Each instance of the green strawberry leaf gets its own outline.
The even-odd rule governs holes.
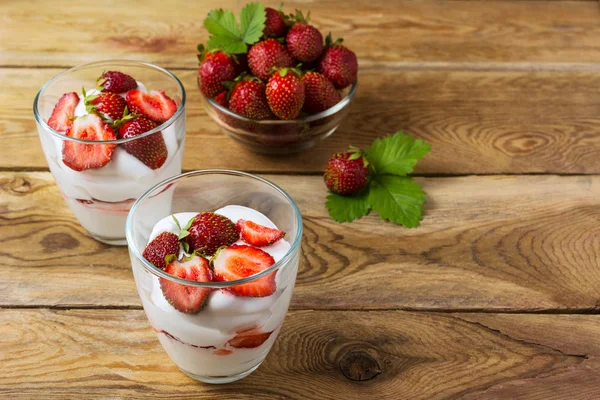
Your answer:
[[[266,17],[266,12],[264,6],[259,3],[249,3],[240,11],[241,36],[246,44],[253,44],[259,40],[265,27]]]
[[[266,17],[265,7],[258,3],[248,3],[242,10],[240,14],[241,28],[238,24],[234,15],[231,11],[221,9],[215,10],[211,10],[204,21],[204,25],[210,35],[209,39],[206,44],[207,50],[221,50],[230,54],[235,54],[246,53],[248,48],[247,44],[253,44],[259,40],[265,25]]]
[[[368,194],[368,202],[371,206],[382,218],[409,228],[418,226],[422,218],[423,210],[422,205],[426,202],[425,193],[418,184],[413,181],[411,177],[404,177],[393,175],[377,175],[371,182]]]
[[[371,146],[364,150],[366,157],[370,163],[374,172],[379,175],[387,174],[404,176],[412,172],[417,162],[431,150],[431,145],[426,143],[421,139],[415,139],[409,135],[406,135],[402,132],[398,132],[393,135],[376,139]]]
[[[368,214],[371,208],[367,200],[368,191],[364,191],[356,195],[350,196],[343,196],[330,192],[327,197],[326,206],[329,212],[329,214],[336,222],[350,222]]]

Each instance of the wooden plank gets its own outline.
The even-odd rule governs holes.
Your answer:
[[[338,224],[329,218],[324,207],[325,188],[319,176],[266,175],[269,179],[282,186],[296,201],[305,220],[301,262],[292,308],[299,309],[394,309],[532,311],[545,310],[576,311],[597,310],[600,294],[600,180],[600,176],[501,176],[417,179],[428,193],[425,217],[420,228],[407,229],[381,221],[375,214],[350,224]],[[0,173],[0,276],[0,306],[110,307],[139,307],[126,249],[102,245],[86,235],[64,203],[49,173],[6,173]]]
[[[308,3],[300,1],[285,2],[285,10],[310,9],[312,22],[324,32],[332,31],[335,36],[343,37],[356,52],[363,65],[378,63],[396,64],[430,62],[572,62],[600,63],[600,28],[597,4],[577,1],[551,2],[528,1],[494,2],[385,1],[381,0],[365,3],[357,0],[341,2],[328,0]],[[220,7],[238,10],[247,2],[238,0],[190,2],[184,0],[148,3],[140,0],[125,3],[115,0],[103,2],[106,12],[98,12],[96,4],[73,1],[61,2],[60,14],[51,3],[39,0],[28,2],[1,2],[0,13],[3,17],[0,29],[0,66],[69,66],[103,58],[129,58],[156,63],[169,67],[194,67],[196,62],[194,53],[197,43],[207,40],[207,33],[202,26],[202,20],[210,9]],[[269,5],[276,7],[278,2],[270,0]],[[75,31],[78,40],[72,40]]]
[[[442,314],[389,311],[377,312],[353,312],[301,311],[288,314],[281,334],[263,365],[253,374],[239,382],[221,386],[199,384],[180,372],[162,350],[142,311],[134,310],[6,310],[0,310],[0,334],[3,338],[0,355],[3,372],[0,376],[0,395],[16,399],[61,398],[75,397],[94,398],[179,398],[192,396],[203,399],[253,398],[336,399],[526,399],[591,399],[600,396],[600,377],[597,373],[600,353],[600,316],[459,314]]]
[[[402,129],[433,144],[433,150],[417,167],[417,174],[561,173],[600,173],[600,102],[596,88],[600,86],[600,71],[409,71],[365,69],[360,74],[359,92],[348,117],[337,132],[310,151],[290,157],[272,157],[255,155],[223,135],[203,109],[194,71],[175,71],[185,84],[189,96],[187,106],[187,136],[184,168],[188,170],[203,168],[226,168],[265,172],[320,173],[330,155],[351,145],[366,146],[376,138]],[[42,153],[32,113],[32,100],[42,84],[61,70],[55,69],[0,69],[0,79],[4,84],[4,95],[0,100],[0,133],[7,156],[0,157],[0,168],[22,169],[47,169],[46,162]]]

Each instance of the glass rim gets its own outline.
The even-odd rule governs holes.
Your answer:
[[[289,120],[259,120],[245,117],[234,112],[226,108],[215,102],[213,98],[208,98],[203,95],[202,96],[210,105],[226,115],[233,117],[241,121],[250,122],[266,125],[302,124],[311,122],[328,117],[338,112],[347,106],[352,101],[357,91],[358,77],[352,84],[348,93],[342,100],[332,107],[319,113],[302,118]]]
[[[36,95],[33,105],[33,110],[35,119],[47,132],[60,139],[79,143],[100,145],[111,144],[121,144],[140,139],[161,131],[168,127],[182,114],[186,104],[186,92],[182,83],[173,73],[166,69],[153,64],[139,61],[123,59],[115,59],[109,60],[97,61],[81,64],[61,72],[46,82],[40,89]],[[69,137],[51,128],[41,116],[39,112],[38,102],[43,92],[54,82],[64,75],[86,67],[108,64],[115,64],[121,63],[147,67],[161,72],[172,78],[180,88],[182,95],[181,101],[175,114],[170,118],[155,128],[142,134],[128,138],[109,140],[89,140]]]
[[[147,271],[161,278],[167,279],[173,282],[189,286],[217,289],[235,286],[246,283],[252,282],[273,272],[279,269],[290,260],[300,245],[302,238],[303,230],[302,217],[298,208],[295,202],[282,188],[270,181],[256,175],[240,171],[225,169],[205,169],[203,170],[196,170],[173,176],[160,182],[144,192],[135,202],[131,208],[127,216],[125,229],[128,248]],[[134,243],[133,234],[133,216],[139,205],[145,200],[150,197],[153,192],[161,187],[169,185],[177,181],[190,176],[209,175],[211,174],[219,174],[239,176],[253,179],[263,183],[274,189],[282,195],[292,206],[298,228],[290,248],[281,259],[268,268],[258,273],[248,277],[232,281],[206,282],[199,282],[187,280],[174,276],[155,266],[144,258],[142,254]]]

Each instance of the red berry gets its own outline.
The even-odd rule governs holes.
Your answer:
[[[269,107],[266,96],[266,85],[262,82],[255,79],[241,80],[234,88],[231,93],[229,100],[229,109],[234,112],[248,118],[256,119],[260,120],[265,119],[273,119],[274,117]]]
[[[234,281],[254,275],[272,266],[275,262],[272,256],[264,251],[255,247],[243,245],[234,245],[221,249],[212,260],[213,270],[216,281]],[[275,272],[269,274],[248,283],[228,287],[227,290],[237,296],[264,297],[272,294],[276,291]]]
[[[261,332],[255,328],[250,329],[238,332],[235,337],[228,341],[229,345],[235,348],[255,348],[260,346],[270,337],[273,332]]]
[[[105,119],[110,119],[114,121],[121,119],[123,117],[123,113],[127,104],[124,98],[117,94],[110,92],[103,92],[92,96],[92,100],[89,100],[87,103],[92,106],[93,110],[101,115]]]
[[[143,253],[144,258],[157,267],[164,270],[167,265],[165,258],[170,255],[178,256],[180,248],[180,244],[178,238],[178,236],[170,232],[163,232],[151,241],[146,247]]]
[[[356,54],[344,46],[340,45],[333,45],[326,48],[319,62],[318,71],[321,73],[331,81],[337,89],[342,89],[350,85],[356,80],[358,69],[358,64]]]
[[[335,154],[327,163],[325,169],[324,178],[326,186],[333,192],[342,195],[348,195],[356,193],[363,189],[367,183],[368,173],[368,169],[362,156],[351,160],[349,159],[357,153],[349,152]]]
[[[204,212],[195,216],[190,228],[188,229],[189,235],[185,238],[189,246],[190,250],[202,255],[209,256],[213,255],[220,247],[231,245],[239,239],[239,234],[235,228],[235,224],[225,216],[210,212]]]
[[[266,16],[265,27],[262,34],[266,37],[274,37],[276,38],[285,36],[287,32],[288,28],[285,22],[281,12],[272,8],[269,7],[265,8]]]
[[[243,241],[251,245],[261,247],[270,245],[283,238],[286,232],[260,225],[252,221],[240,219],[236,224],[236,228],[240,233]]]
[[[65,140],[63,142],[63,162],[73,170],[80,171],[87,169],[100,168],[106,165],[111,160],[116,144],[86,144]],[[104,123],[101,118],[93,114],[89,114],[75,119],[67,131],[66,136],[80,139],[101,141],[110,140],[115,140],[116,136],[112,128]]]
[[[72,124],[72,119],[73,119],[75,110],[79,102],[79,96],[74,92],[63,94],[55,106],[50,117],[47,122],[50,127],[58,132],[65,133]]]
[[[160,285],[164,296],[171,305],[180,312],[192,314],[198,313],[206,304],[210,293],[214,289],[197,287],[176,283],[164,278],[159,278]],[[191,260],[185,261],[173,261],[166,266],[165,272],[177,277],[191,281],[202,282],[210,282],[213,280],[208,261],[204,257],[195,256]]]
[[[229,102],[227,94],[227,92],[225,91],[220,93],[214,98],[215,102],[225,108],[228,108],[229,106]]]
[[[287,47],[291,54],[297,59],[302,62],[311,62],[317,60],[323,51],[323,37],[319,30],[313,26],[303,22],[296,22],[288,33],[286,39]]]
[[[126,96],[126,101],[130,111],[133,113],[143,115],[156,122],[161,123],[171,118],[176,112],[178,107],[174,100],[168,97],[165,92],[161,90],[157,91],[150,91],[149,93],[145,93],[140,90],[130,90]]]
[[[232,81],[236,76],[234,63],[228,55],[219,51],[212,53],[206,53],[203,60],[200,65],[198,73],[200,88],[205,97],[214,97],[225,89],[223,83],[227,81]]]
[[[267,40],[259,42],[252,47],[248,54],[248,61],[251,73],[266,82],[273,73],[273,67],[282,68],[288,68],[295,65],[295,60],[283,44],[274,39],[267,39]]]
[[[275,72],[268,82],[266,90],[266,94],[269,105],[275,115],[284,120],[288,120],[296,118],[299,114],[302,108],[305,98],[305,90],[304,85],[300,76],[300,72],[293,69],[282,69]]]
[[[168,151],[163,137],[161,132],[157,132],[146,137],[130,141],[122,144],[123,148],[129,153],[138,159],[147,166],[152,169],[158,169],[164,164],[168,157]],[[157,127],[157,123],[145,117],[141,116],[126,122],[119,128],[118,134],[119,138],[128,138],[140,135]]]
[[[308,113],[315,114],[331,108],[341,100],[341,96],[332,83],[322,74],[315,72],[308,72],[302,77],[305,87],[305,101],[302,109]]]
[[[138,85],[134,78],[128,75],[118,71],[107,71],[101,75],[98,81],[99,85],[103,88],[103,92],[122,93],[126,92],[130,90],[136,89]]]

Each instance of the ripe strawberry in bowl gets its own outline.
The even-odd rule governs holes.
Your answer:
[[[132,204],[147,188],[170,176],[181,172],[185,131],[185,91],[178,79],[168,71],[153,65],[130,61],[104,61],[83,65],[64,72],[49,81],[39,92],[34,103],[34,112],[43,149],[50,169],[65,199],[81,224],[95,239],[110,244],[125,245],[125,219]]]
[[[203,94],[202,99],[207,112],[220,127],[223,133],[254,151],[262,153],[292,153],[307,149],[329,136],[337,129],[348,113],[348,108],[356,93],[358,65],[356,55],[348,48],[341,45],[341,39],[333,42],[330,34],[325,41],[323,35],[306,14],[299,10],[289,16],[281,9],[266,8],[256,3],[247,4],[240,12],[238,20],[230,10],[212,10],[203,23],[210,36],[205,46],[199,45],[201,62],[200,69],[199,86]],[[248,69],[239,74],[240,68],[232,75],[228,60],[241,58],[242,54],[247,56]],[[224,54],[222,63],[217,67],[208,69],[205,65],[206,51],[216,54]],[[239,35],[224,32],[220,27],[224,23],[230,25],[233,33],[239,30]],[[258,28],[264,26],[261,33]]]

